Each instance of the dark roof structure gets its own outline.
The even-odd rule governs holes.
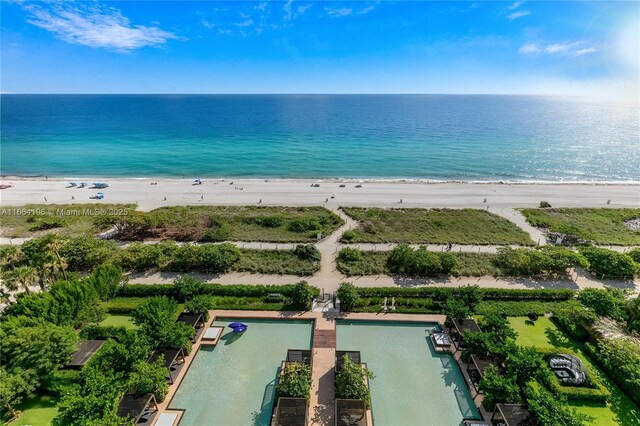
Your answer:
[[[336,399],[335,402],[335,426],[367,426],[366,406],[363,400],[358,400]]]
[[[359,365],[361,364],[361,356],[359,351],[336,351],[336,372],[341,371],[344,364],[344,356],[346,356],[353,362]]]
[[[484,371],[490,366],[495,364],[491,361],[482,359],[477,355],[471,355],[467,370],[473,370],[477,371],[481,379],[484,375]]]
[[[481,332],[481,329],[473,318],[469,318],[465,319],[453,319],[452,322],[455,329],[457,333],[461,335],[465,332]]]
[[[162,349],[161,350],[157,350],[153,352],[148,361],[149,364],[156,362],[162,355],[164,358],[164,368],[170,369],[172,365],[176,364],[176,359],[183,356],[183,349]]]
[[[299,362],[304,363],[310,365],[311,363],[311,350],[297,350],[289,349],[287,352],[286,362]]]
[[[200,324],[204,325],[204,319],[202,313],[197,313],[183,312],[178,316],[177,321],[182,322],[195,328]]]
[[[280,397],[277,402],[276,410],[274,419],[271,426],[307,426],[308,399],[304,398],[298,398]]]
[[[132,394],[125,394],[118,403],[117,414],[119,417],[126,418],[128,417],[132,419],[137,423],[141,420],[141,417],[151,412],[157,411],[157,404],[154,395],[150,393],[139,396]]]
[[[531,412],[524,406],[520,404],[497,404],[491,418],[493,421],[500,420],[507,426],[524,426],[533,425],[533,418]],[[497,414],[499,418],[495,418]]]
[[[68,367],[73,368],[80,368],[86,364],[89,360],[102,346],[106,342],[103,340],[82,340],[77,343],[76,349],[72,355],[71,361],[67,365]]]

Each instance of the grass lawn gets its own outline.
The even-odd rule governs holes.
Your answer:
[[[390,252],[368,251],[362,251],[360,259],[348,262],[338,258],[337,265],[339,271],[348,276],[388,274],[388,272],[385,265]],[[499,276],[500,270],[493,265],[492,260],[497,255],[485,253],[458,252],[460,253],[451,253],[457,258],[459,265],[451,272],[455,276]]]
[[[0,209],[0,235],[4,237],[29,237],[38,236],[50,231],[63,235],[72,236],[87,234],[94,234],[97,230],[95,223],[97,217],[119,214],[125,210],[129,212],[135,210],[136,205],[110,204],[82,204],[52,205],[31,204],[19,207]]]
[[[131,316],[125,315],[108,315],[106,319],[102,321],[99,325],[107,327],[107,326],[116,327],[123,327],[127,329],[135,329],[136,327]]]
[[[517,343],[524,346],[532,346],[542,349],[556,349],[560,352],[574,354],[580,358],[591,372],[597,374],[603,383],[612,394],[610,403],[606,406],[596,404],[572,402],[569,404],[579,411],[595,418],[593,425],[611,425],[640,426],[640,410],[591,360],[584,352],[580,344],[570,339],[557,328],[548,317],[541,317],[533,324],[524,317],[510,317],[509,321],[513,328],[518,332]]]
[[[343,224],[343,219],[323,207],[275,207],[237,206],[176,206],[156,209],[140,215],[151,224],[149,229],[137,237],[148,237],[181,240],[206,240],[208,232],[215,232],[218,240],[223,239],[229,241],[299,242],[315,242],[319,232],[326,237]]]
[[[342,208],[345,213],[358,221],[358,228],[345,232],[342,237],[343,242],[379,243],[386,242],[411,243],[417,244],[424,243],[432,243],[445,244],[450,242],[460,244],[513,244],[532,245],[533,243],[529,235],[515,224],[504,218],[484,210],[470,209],[391,209],[369,208]]]
[[[574,208],[551,208],[547,209],[521,209],[522,212],[532,226],[548,229],[553,232],[558,232],[571,235],[575,235],[583,239],[592,241],[599,244],[626,245],[640,245],[640,231],[632,231],[624,226],[625,221],[636,218],[640,218],[640,209]]]
[[[23,401],[18,407],[18,408],[22,413],[19,418],[9,423],[2,422],[3,425],[12,426],[42,426],[51,425],[54,418],[57,414],[58,411],[56,407],[57,401],[56,397],[36,395],[34,394]]]

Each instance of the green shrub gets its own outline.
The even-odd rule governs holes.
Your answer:
[[[297,244],[293,251],[294,255],[303,260],[307,260],[315,262],[319,262],[321,258],[320,252],[315,245],[311,244],[301,245],[303,244]]]
[[[281,215],[275,214],[277,215],[272,215],[264,216],[256,218],[257,223],[264,227],[271,228],[276,228],[282,226],[284,223],[284,217]]]
[[[595,322],[596,316],[594,312],[586,309],[577,302],[573,302],[565,306],[554,309],[551,319],[559,328],[575,340],[583,342],[587,340],[590,336],[587,328]]]
[[[613,340],[599,341],[596,346],[588,342],[585,346],[586,351],[591,357],[606,373],[635,403],[640,405],[640,345],[634,342],[623,339]]]
[[[590,266],[589,270],[601,278],[631,278],[637,271],[638,266],[634,261],[632,257],[626,254],[598,247],[585,247],[580,249],[580,253],[589,261]]]
[[[340,302],[340,306],[341,310],[347,311],[351,311],[358,305],[359,297],[358,289],[351,283],[347,282],[340,283],[337,292],[337,297]]]
[[[214,304],[211,296],[201,295],[197,295],[188,300],[185,304],[185,310],[192,313],[198,313],[203,315],[205,321],[208,321],[209,317],[209,310],[214,308]]]
[[[539,207],[542,208],[548,208],[552,207],[550,203],[547,201],[543,201],[545,200],[541,201],[540,200]]]
[[[173,284],[175,291],[175,293],[180,301],[185,301],[190,299],[194,297],[195,295],[202,294],[203,282],[199,279],[192,276],[185,275],[187,276],[182,276],[176,279]]]
[[[142,361],[136,363],[129,379],[129,388],[136,395],[141,396],[150,393],[154,394],[155,398],[158,402],[162,402],[168,392],[169,388],[168,383],[166,378],[169,374],[169,370],[164,365],[164,356],[162,356],[153,363],[149,363]]]
[[[620,320],[623,318],[623,311],[627,302],[625,295],[619,288],[607,287],[603,289],[588,288],[579,292],[579,299],[582,304],[587,307],[593,309],[596,314],[602,316],[607,316],[613,319]]]
[[[218,242],[227,240],[231,234],[231,230],[228,224],[221,218],[213,216],[209,218],[210,223],[208,228],[204,232],[202,239],[202,241],[211,242]]]
[[[342,234],[341,239],[342,242],[346,242],[347,243],[352,241],[359,235],[353,230],[347,230]]]
[[[293,304],[300,307],[306,311],[310,306],[313,298],[316,294],[313,287],[312,287],[305,281],[301,281],[295,285],[293,293],[291,298]]]
[[[103,240],[94,238],[90,236],[82,236],[84,237],[72,238],[66,241],[60,250],[59,254],[66,260],[70,270],[83,271],[89,270],[103,263],[109,258],[115,254],[118,249],[117,242],[110,240]]]
[[[322,229],[322,225],[317,218],[313,217],[314,218],[303,218],[295,219],[289,222],[288,228],[290,231],[300,233],[314,231],[318,231]]]
[[[483,377],[479,384],[479,388],[483,391],[484,398],[482,403],[487,410],[492,411],[495,407],[496,403],[520,403],[520,390],[514,378],[506,376],[500,373],[495,365],[490,365],[485,369]]]
[[[506,275],[527,276],[565,275],[568,269],[576,266],[587,267],[588,265],[584,257],[564,247],[550,246],[530,249],[528,248],[519,248],[503,247],[498,250],[498,254],[494,260],[495,265]]]
[[[41,384],[41,389],[48,394],[55,395],[61,395],[70,387],[74,385],[80,378],[81,371],[64,369],[65,370],[57,370],[45,376]]]
[[[30,222],[29,219],[33,218],[33,225],[29,229],[30,232],[60,228],[66,226],[66,221],[61,217],[48,217],[36,218],[35,216],[31,216],[26,222]]]
[[[350,399],[363,400],[368,408],[372,400],[367,379],[372,379],[376,376],[362,366],[353,362],[349,357],[345,355],[342,369],[336,373],[335,382],[336,392],[336,398],[345,399]]]
[[[626,254],[632,258],[637,264],[640,264],[640,247],[638,248],[634,248],[628,251]]]
[[[283,397],[304,398],[309,399],[310,395],[312,376],[311,366],[303,363],[299,363],[285,363],[284,371],[280,378],[276,390],[278,397]]]
[[[439,253],[427,251],[425,246],[415,250],[406,244],[402,244],[397,246],[391,251],[386,264],[388,270],[392,273],[411,276],[430,276],[450,273],[458,264],[457,259],[449,253]]]
[[[341,249],[338,255],[338,260],[345,262],[352,262],[360,260],[362,257],[362,253],[359,249],[353,248],[344,248],[342,249]]]
[[[565,398],[558,394],[554,395],[533,381],[524,387],[524,393],[526,397],[528,407],[535,418],[536,424],[543,426],[582,426],[591,421],[590,418],[583,414],[577,412],[575,408],[568,406]]]

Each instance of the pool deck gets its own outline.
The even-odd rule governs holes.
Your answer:
[[[334,424],[334,403],[335,395],[334,390],[336,335],[336,320],[340,319],[355,320],[437,322],[441,324],[445,321],[445,315],[396,314],[392,313],[342,313],[338,314],[322,312],[259,311],[243,311],[211,310],[209,319],[204,326],[210,328],[217,317],[230,318],[300,320],[312,320],[314,324],[312,355],[312,384],[308,416],[310,425],[317,426],[330,426]],[[183,410],[172,410],[168,408],[180,385],[197,353],[202,345],[209,345],[213,343],[202,339],[202,333],[196,340],[189,355],[185,357],[185,363],[172,385],[164,401],[158,404],[159,413],[173,413],[177,414],[176,420],[172,426],[178,425],[183,414]],[[367,421],[369,425],[373,425],[372,412],[367,411]]]

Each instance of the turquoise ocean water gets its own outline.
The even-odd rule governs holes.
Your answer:
[[[640,181],[640,104],[623,104],[572,98],[513,96],[382,95],[266,95],[262,96],[134,95],[1,95],[1,174],[7,175],[41,176],[168,177],[193,177],[349,178],[489,181],[502,180],[525,181]]]

